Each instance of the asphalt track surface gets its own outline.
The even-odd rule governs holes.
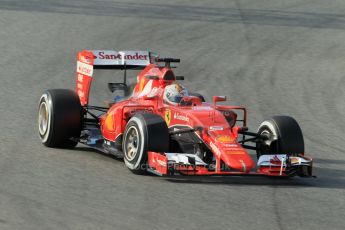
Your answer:
[[[345,90],[345,1],[328,0],[269,0],[251,1],[247,0],[199,1],[116,1],[0,0],[0,180],[0,229],[60,229],[272,229],[343,229],[345,225],[345,173],[344,169],[345,159]],[[38,139],[36,125],[37,102],[45,88],[74,88],[75,52],[83,49],[116,49],[153,50],[164,56],[180,57],[182,62],[176,72],[186,77],[185,85],[195,91],[199,91],[209,99],[216,94],[228,95],[231,104],[242,104],[249,108],[249,126],[254,131],[264,118],[277,114],[287,114],[293,116],[299,121],[305,136],[306,152],[315,159],[315,169],[316,179],[295,178],[286,180],[244,177],[218,178],[189,178],[166,179],[153,176],[139,176],[131,174],[120,161],[79,146],[74,150],[51,149],[43,147]],[[106,81],[98,79],[101,83],[93,87],[93,102],[109,99],[111,95],[106,92]]]

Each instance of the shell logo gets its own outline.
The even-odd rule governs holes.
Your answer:
[[[111,114],[107,115],[107,116],[105,120],[105,126],[107,130],[114,130],[115,124],[115,120],[114,122],[113,116],[114,115]]]
[[[219,136],[215,139],[219,142],[224,143],[229,143],[229,142],[231,143],[236,139],[232,136],[228,135],[221,135],[223,136]]]

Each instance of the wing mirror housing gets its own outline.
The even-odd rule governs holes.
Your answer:
[[[218,102],[222,102],[227,100],[227,97],[225,96],[213,96],[214,107],[215,106],[216,106],[217,101]]]

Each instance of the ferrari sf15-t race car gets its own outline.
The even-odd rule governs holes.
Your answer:
[[[304,142],[302,132],[296,120],[288,116],[274,116],[262,122],[256,132],[248,131],[246,108],[239,106],[226,106],[219,103],[226,100],[226,96],[214,96],[212,102],[206,102],[202,95],[188,90],[179,83],[184,77],[175,75],[172,69],[171,63],[178,63],[180,59],[168,58],[159,58],[156,54],[146,51],[115,51],[99,50],[89,51],[85,50],[77,54],[76,90],[60,89],[50,89],[45,91],[39,100],[38,119],[39,135],[43,144],[48,147],[71,148],[81,143],[103,152],[124,159],[125,164],[132,172],[140,174],[148,172],[161,176],[176,175],[259,175],[282,177],[296,176],[307,177],[312,176],[312,159],[304,155]],[[110,91],[121,91],[126,97],[114,100],[106,106],[89,106],[89,93],[94,69],[120,69],[124,71],[124,80],[118,83],[107,83]],[[142,69],[137,78],[137,82],[133,87],[127,84],[127,70]],[[255,150],[257,157],[256,161],[249,155],[248,150]]]

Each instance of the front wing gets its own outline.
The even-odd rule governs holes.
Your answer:
[[[263,155],[258,159],[256,171],[235,171],[228,167],[218,167],[214,165],[205,163],[204,161],[194,154],[182,153],[164,153],[148,152],[148,171],[157,175],[162,176],[187,175],[204,175],[212,176],[221,175],[225,176],[236,175],[257,175],[281,177],[289,177],[293,176],[310,177],[312,176],[312,168],[313,160],[302,155],[295,156],[291,156],[283,154],[269,155]]]

